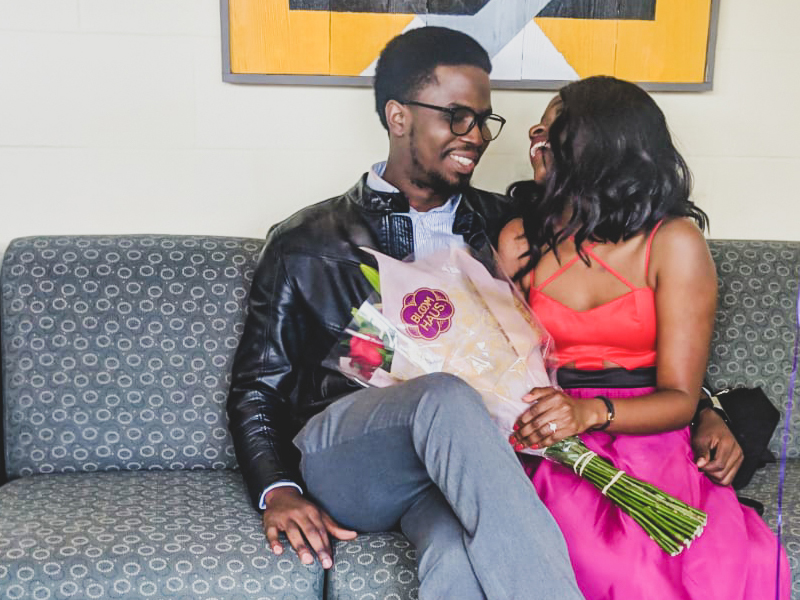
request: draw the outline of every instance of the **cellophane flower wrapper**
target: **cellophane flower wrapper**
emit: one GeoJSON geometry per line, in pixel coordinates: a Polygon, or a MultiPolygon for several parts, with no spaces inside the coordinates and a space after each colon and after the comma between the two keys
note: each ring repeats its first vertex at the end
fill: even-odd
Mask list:
{"type": "Polygon", "coordinates": [[[515,421],[528,406],[521,398],[533,388],[554,386],[554,370],[548,360],[551,355],[552,339],[527,306],[515,287],[502,272],[490,248],[478,253],[466,246],[454,246],[413,261],[400,261],[371,250],[378,264],[379,290],[353,312],[353,318],[324,364],[365,385],[383,387],[431,373],[444,372],[459,376],[480,393],[492,418],[502,431],[510,436],[515,421]]]}
{"type": "MultiPolygon", "coordinates": [[[[518,417],[531,406],[521,398],[533,388],[556,386],[552,339],[497,264],[496,256],[488,250],[479,253],[461,246],[442,250],[415,261],[400,261],[368,249],[378,262],[378,271],[363,265],[361,270],[376,290],[361,306],[352,310],[353,317],[342,338],[323,363],[365,386],[385,387],[429,373],[444,372],[459,376],[480,393],[491,417],[505,435],[509,436],[518,417]]],[[[589,449],[578,436],[572,436],[543,449],[526,448],[522,452],[542,456],[569,468],[588,481],[634,519],[665,552],[676,556],[702,533],[708,516],[664,492],[621,471],[589,449]]]]}

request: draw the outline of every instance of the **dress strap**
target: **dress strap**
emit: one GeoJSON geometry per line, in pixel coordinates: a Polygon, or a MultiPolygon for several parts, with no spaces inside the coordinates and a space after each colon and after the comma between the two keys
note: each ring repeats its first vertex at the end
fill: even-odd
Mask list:
{"type": "Polygon", "coordinates": [[[574,264],[579,260],[580,256],[576,255],[552,274],[543,282],[535,287],[536,290],[540,290],[542,289],[560,275],[574,264]]]}
{"type": "Polygon", "coordinates": [[[648,238],[646,246],[645,265],[645,278],[647,279],[649,272],[649,268],[651,249],[652,243],[656,233],[662,224],[664,223],[664,218],[655,225],[650,234],[648,238]]]}
{"type": "MultiPolygon", "coordinates": [[[[548,284],[578,261],[580,259],[580,255],[576,253],[576,255],[552,274],[542,283],[531,289],[541,290],[548,284]]],[[[590,253],[592,248],[596,246],[598,242],[594,242],[586,248],[587,253],[590,253]]],[[[575,239],[571,235],[570,239],[575,239]]]]}
{"type": "Polygon", "coordinates": [[[636,287],[605,261],[598,256],[590,248],[587,249],[587,253],[610,273],[613,275],[632,290],[636,290],[636,287]]]}

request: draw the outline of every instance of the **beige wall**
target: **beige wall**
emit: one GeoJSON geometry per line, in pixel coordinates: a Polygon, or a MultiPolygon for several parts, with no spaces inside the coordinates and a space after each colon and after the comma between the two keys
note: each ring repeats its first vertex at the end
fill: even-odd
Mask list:
{"type": "MultiPolygon", "coordinates": [[[[370,163],[384,158],[387,142],[373,110],[371,92],[366,89],[232,85],[222,83],[218,0],[0,0],[0,250],[16,236],[67,233],[191,233],[263,237],[269,225],[303,206],[345,190],[370,163]]],[[[714,92],[656,95],[696,177],[695,199],[711,216],[712,236],[800,240],[800,150],[800,119],[798,115],[800,38],[793,33],[800,22],[800,1],[772,0],[756,4],[742,0],[722,0],[714,92]]],[[[495,92],[494,108],[509,119],[508,128],[486,155],[475,178],[478,185],[497,190],[528,174],[526,130],[538,117],[551,94],[527,92],[495,92]]]]}

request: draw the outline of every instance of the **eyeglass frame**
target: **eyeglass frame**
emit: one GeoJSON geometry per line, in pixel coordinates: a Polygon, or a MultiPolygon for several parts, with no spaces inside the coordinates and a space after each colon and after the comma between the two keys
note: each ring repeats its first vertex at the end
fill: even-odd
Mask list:
{"type": "Polygon", "coordinates": [[[478,124],[481,137],[485,142],[489,142],[498,138],[507,120],[501,116],[494,113],[480,114],[471,108],[464,106],[460,106],[455,108],[445,107],[414,101],[397,101],[403,105],[407,105],[418,106],[439,111],[450,115],[450,129],[452,134],[458,136],[463,136],[469,134],[478,124]],[[462,133],[457,133],[454,129],[454,121],[456,111],[467,111],[473,114],[471,125],[462,133]],[[495,136],[487,140],[483,133],[483,127],[487,120],[493,117],[500,123],[500,128],[495,136]]]}

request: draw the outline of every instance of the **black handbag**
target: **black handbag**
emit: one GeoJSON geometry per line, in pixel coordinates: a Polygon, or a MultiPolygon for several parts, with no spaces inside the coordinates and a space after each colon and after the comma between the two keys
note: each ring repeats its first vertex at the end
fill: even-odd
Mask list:
{"type": "Polygon", "coordinates": [[[727,418],[728,425],[743,450],[744,459],[732,483],[734,489],[739,490],[748,484],[756,470],[767,463],[775,462],[775,457],[769,449],[768,445],[780,419],[780,413],[760,387],[752,388],[738,387],[718,390],[713,395],[722,407],[727,418]]]}

